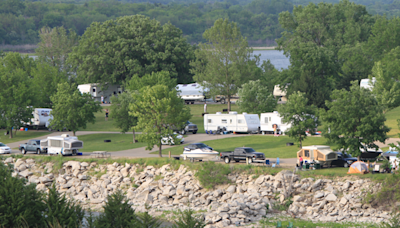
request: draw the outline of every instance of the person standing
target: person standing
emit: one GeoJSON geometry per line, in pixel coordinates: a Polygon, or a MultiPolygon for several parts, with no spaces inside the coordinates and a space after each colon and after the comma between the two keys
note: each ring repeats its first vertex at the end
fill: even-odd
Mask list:
{"type": "Polygon", "coordinates": [[[105,116],[105,121],[108,121],[108,117],[109,113],[108,109],[106,109],[105,116]]]}
{"type": "Polygon", "coordinates": [[[204,113],[207,113],[207,105],[205,101],[204,104],[204,113]]]}
{"type": "Polygon", "coordinates": [[[303,166],[303,159],[300,155],[299,158],[300,168],[304,167],[303,166]]]}
{"type": "Polygon", "coordinates": [[[105,97],[101,96],[101,101],[102,105],[104,102],[104,98],[105,97]]]}

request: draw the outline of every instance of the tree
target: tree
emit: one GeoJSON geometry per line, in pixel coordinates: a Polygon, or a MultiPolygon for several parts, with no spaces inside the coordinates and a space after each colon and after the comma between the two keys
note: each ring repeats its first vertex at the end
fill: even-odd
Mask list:
{"type": "Polygon", "coordinates": [[[50,98],[53,104],[53,109],[51,113],[53,116],[53,120],[50,121],[51,128],[59,130],[68,129],[73,131],[73,136],[79,128],[86,128],[87,122],[94,123],[95,119],[94,113],[100,111],[101,109],[99,102],[94,101],[89,94],[81,94],[75,84],[71,85],[66,82],[58,85],[57,93],[50,98]]]}
{"type": "Polygon", "coordinates": [[[67,63],[68,55],[72,50],[73,47],[77,45],[78,41],[78,37],[76,33],[72,30],[67,31],[64,27],[54,27],[56,28],[43,27],[40,31],[40,41],[38,47],[35,51],[38,56],[41,60],[46,62],[53,67],[57,67],[59,71],[67,73],[70,67],[67,63]]]}
{"type": "Polygon", "coordinates": [[[16,129],[26,123],[28,123],[32,117],[32,109],[28,107],[31,105],[32,95],[30,85],[29,73],[33,62],[29,57],[23,57],[18,53],[8,53],[2,58],[0,58],[0,82],[1,86],[0,93],[0,125],[10,132],[10,138],[13,138],[12,128],[16,129]]]}
{"type": "Polygon", "coordinates": [[[270,91],[265,87],[260,84],[260,80],[255,81],[250,81],[242,85],[242,88],[238,89],[238,94],[240,98],[238,102],[237,102],[240,109],[243,112],[258,114],[265,112],[271,112],[275,110],[277,104],[276,100],[270,91]]]}
{"type": "Polygon", "coordinates": [[[290,137],[295,139],[299,143],[299,147],[302,148],[302,142],[306,139],[307,135],[306,131],[309,131],[310,134],[314,134],[318,124],[318,120],[316,116],[317,112],[316,107],[312,105],[308,105],[308,100],[304,93],[298,92],[290,95],[286,104],[282,104],[278,107],[278,111],[283,120],[284,123],[290,123],[291,125],[290,129],[286,133],[290,137]]]}
{"type": "MultiPolygon", "coordinates": [[[[159,156],[162,157],[162,147],[161,140],[163,136],[173,135],[172,129],[174,126],[180,128],[191,116],[189,107],[185,105],[182,99],[177,96],[177,91],[171,89],[164,85],[157,85],[150,87],[148,86],[143,88],[133,95],[135,102],[130,104],[130,114],[138,118],[138,124],[135,128],[142,129],[142,133],[139,137],[142,142],[147,142],[147,149],[150,150],[156,145],[159,147],[159,156]]],[[[177,142],[176,138],[174,142],[177,142]]]]}
{"type": "Polygon", "coordinates": [[[254,70],[260,58],[251,59],[252,49],[248,47],[247,39],[243,38],[236,23],[230,22],[226,19],[219,19],[215,21],[214,26],[204,32],[203,36],[208,43],[199,43],[200,49],[196,50],[196,60],[191,62],[192,69],[191,71],[194,75],[194,79],[205,87],[209,88],[211,95],[223,95],[227,98],[228,104],[228,110],[231,110],[230,97],[237,93],[240,86],[250,80],[255,79],[254,70]]]}
{"type": "Polygon", "coordinates": [[[111,96],[110,117],[112,117],[113,118],[115,126],[121,129],[121,133],[123,133],[127,132],[131,130],[133,131],[133,143],[135,143],[135,131],[134,126],[138,125],[137,124],[137,117],[130,115],[129,114],[129,105],[135,102],[134,101],[131,91],[127,91],[117,96],[111,96]]]}
{"type": "Polygon", "coordinates": [[[182,35],[182,31],[169,23],[162,25],[157,21],[141,15],[120,17],[114,20],[109,20],[102,23],[96,22],[92,23],[86,30],[79,42],[78,46],[74,48],[70,56],[71,64],[78,68],[78,78],[82,81],[121,84],[129,80],[132,76],[137,75],[141,77],[146,74],[164,70],[170,72],[172,78],[177,78],[178,83],[187,83],[192,81],[192,76],[189,71],[189,62],[194,59],[194,49],[186,40],[182,35]]]}
{"type": "Polygon", "coordinates": [[[390,129],[385,124],[386,118],[382,111],[382,108],[369,90],[360,87],[357,81],[353,81],[350,91],[344,90],[334,90],[332,94],[332,101],[327,101],[326,104],[329,110],[327,111],[322,111],[321,115],[325,128],[324,136],[331,142],[335,143],[340,149],[349,149],[349,152],[354,156],[360,156],[361,154],[360,148],[366,147],[369,148],[379,148],[374,142],[377,141],[384,143],[387,138],[386,134],[390,129]]]}
{"type": "Polygon", "coordinates": [[[125,86],[125,90],[136,91],[137,91],[144,87],[149,86],[153,86],[158,84],[161,85],[166,85],[168,88],[173,89],[177,86],[177,81],[175,78],[171,78],[170,73],[167,71],[162,71],[158,72],[153,72],[149,74],[146,74],[142,77],[137,76],[139,75],[134,75],[130,80],[126,82],[125,86]]]}

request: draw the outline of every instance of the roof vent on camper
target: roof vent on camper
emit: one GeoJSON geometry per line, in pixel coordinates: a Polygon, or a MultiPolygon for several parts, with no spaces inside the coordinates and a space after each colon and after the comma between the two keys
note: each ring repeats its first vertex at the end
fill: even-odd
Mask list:
{"type": "Polygon", "coordinates": [[[60,136],[65,138],[67,137],[70,137],[69,134],[63,134],[60,136]]]}
{"type": "Polygon", "coordinates": [[[222,113],[220,112],[216,112],[216,114],[220,115],[222,113]]]}
{"type": "Polygon", "coordinates": [[[273,111],[273,113],[278,113],[278,111],[273,111]]]}
{"type": "Polygon", "coordinates": [[[237,115],[236,114],[238,113],[235,111],[230,111],[229,114],[237,115]]]}
{"type": "Polygon", "coordinates": [[[242,114],[247,114],[247,112],[243,112],[242,114]]]}

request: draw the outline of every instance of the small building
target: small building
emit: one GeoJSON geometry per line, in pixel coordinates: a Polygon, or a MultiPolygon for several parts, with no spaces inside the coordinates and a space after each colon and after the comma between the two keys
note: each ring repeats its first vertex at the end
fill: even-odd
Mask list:
{"type": "Polygon", "coordinates": [[[286,85],[284,90],[281,89],[280,85],[276,85],[274,86],[273,95],[276,100],[277,98],[277,103],[279,104],[286,103],[287,101],[287,99],[286,94],[287,96],[286,90],[288,86],[287,87],[286,85]]]}
{"type": "Polygon", "coordinates": [[[89,93],[93,98],[96,101],[102,102],[102,96],[103,98],[104,103],[110,103],[110,98],[113,96],[117,96],[123,92],[123,91],[120,85],[102,85],[99,83],[91,83],[89,84],[84,84],[78,85],[78,89],[82,94],[85,93],[89,93]]]}
{"type": "Polygon", "coordinates": [[[325,165],[330,166],[331,162],[338,159],[338,157],[337,153],[333,151],[330,147],[331,146],[321,145],[315,145],[311,146],[305,146],[297,152],[297,158],[302,157],[304,161],[310,162],[314,161],[320,163],[321,165],[325,165]]]}

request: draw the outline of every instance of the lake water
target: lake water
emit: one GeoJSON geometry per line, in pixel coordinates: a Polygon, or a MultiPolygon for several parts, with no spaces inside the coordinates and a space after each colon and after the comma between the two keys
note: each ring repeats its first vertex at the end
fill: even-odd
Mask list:
{"type": "Polygon", "coordinates": [[[287,69],[290,64],[289,58],[284,55],[283,52],[284,51],[272,50],[254,50],[252,54],[257,55],[261,54],[260,59],[260,64],[262,64],[264,60],[265,61],[270,60],[273,65],[274,65],[276,69],[281,70],[283,67],[283,69],[287,69]]]}

